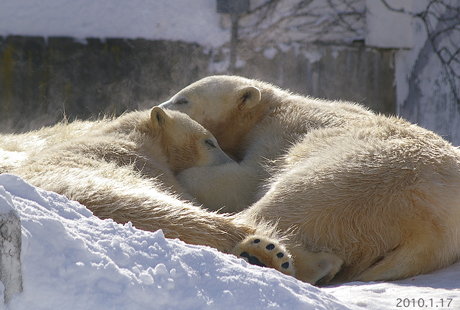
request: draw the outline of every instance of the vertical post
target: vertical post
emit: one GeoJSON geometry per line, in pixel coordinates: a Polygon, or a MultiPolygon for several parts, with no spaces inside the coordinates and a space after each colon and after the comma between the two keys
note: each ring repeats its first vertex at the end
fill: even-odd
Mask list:
{"type": "Polygon", "coordinates": [[[3,284],[5,288],[4,291],[4,303],[7,304],[11,297],[16,294],[22,292],[22,277],[20,256],[21,248],[21,225],[19,217],[13,209],[8,212],[2,213],[0,211],[0,280],[3,284]]]}

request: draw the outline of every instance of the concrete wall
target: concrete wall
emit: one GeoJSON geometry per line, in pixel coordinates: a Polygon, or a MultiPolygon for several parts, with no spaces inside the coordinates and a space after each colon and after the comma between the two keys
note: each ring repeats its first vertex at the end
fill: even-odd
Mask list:
{"type": "Polygon", "coordinates": [[[172,85],[182,87],[203,76],[207,66],[207,58],[198,45],[177,42],[109,39],[104,42],[97,39],[88,39],[86,44],[79,43],[70,38],[49,38],[46,43],[44,38],[28,37],[9,37],[0,41],[0,120],[3,130],[10,128],[27,130],[54,123],[62,119],[64,114],[71,119],[76,117],[85,118],[107,113],[119,114],[127,110],[137,109],[140,103],[146,101],[169,97],[172,85]]]}
{"type": "MultiPolygon", "coordinates": [[[[395,55],[395,80],[397,84],[397,114],[411,121],[418,124],[439,134],[456,145],[460,146],[460,27],[460,2],[452,2],[452,6],[435,12],[431,7],[430,14],[437,13],[436,20],[432,22],[431,34],[427,33],[426,28],[421,19],[413,18],[414,38],[414,48],[407,50],[400,50],[395,55]]],[[[414,1],[414,5],[421,6],[423,1],[414,1]]]]}
{"type": "Polygon", "coordinates": [[[397,94],[397,105],[396,114],[410,121],[435,132],[456,145],[460,145],[460,30],[460,2],[447,0],[430,1],[424,0],[386,0],[393,10],[389,10],[381,1],[367,0],[366,25],[366,45],[371,46],[395,49],[395,82],[397,94]],[[416,13],[425,12],[421,16],[428,15],[428,26],[416,13]]]}
{"type": "Polygon", "coordinates": [[[276,55],[274,50],[257,53],[241,51],[241,58],[247,63],[238,70],[237,74],[265,80],[297,93],[305,94],[310,96],[335,100],[345,100],[362,103],[375,111],[387,114],[394,114],[396,109],[395,90],[393,83],[394,76],[393,61],[393,51],[388,49],[378,49],[366,48],[362,41],[347,45],[330,45],[312,44],[296,49],[292,48],[287,51],[276,50],[276,55]]]}
{"type": "MultiPolygon", "coordinates": [[[[70,119],[96,117],[105,114],[119,115],[125,111],[147,107],[161,102],[185,86],[205,76],[212,74],[227,74],[226,66],[218,66],[228,58],[225,48],[216,50],[204,49],[196,44],[182,42],[109,39],[102,41],[98,39],[87,39],[85,43],[77,42],[70,38],[57,38],[23,37],[8,37],[0,40],[0,131],[16,131],[29,130],[56,123],[65,116],[70,119]]],[[[240,64],[234,73],[252,78],[262,79],[299,93],[325,98],[358,101],[380,112],[395,113],[395,91],[393,85],[392,52],[388,50],[378,50],[365,48],[362,42],[346,46],[331,46],[311,45],[297,49],[252,52],[241,47],[239,51],[240,64]]]]}

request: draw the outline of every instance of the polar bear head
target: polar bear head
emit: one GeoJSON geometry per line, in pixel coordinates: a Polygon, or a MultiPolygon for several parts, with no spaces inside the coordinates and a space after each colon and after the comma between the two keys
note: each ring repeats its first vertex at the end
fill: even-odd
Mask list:
{"type": "Polygon", "coordinates": [[[236,76],[211,76],[202,79],[192,84],[180,91],[169,100],[161,104],[160,107],[178,111],[185,113],[209,130],[218,140],[223,150],[237,157],[237,153],[241,146],[242,141],[251,128],[257,123],[264,114],[263,109],[260,105],[261,99],[261,91],[256,85],[256,81],[236,76]]]}
{"type": "Polygon", "coordinates": [[[191,167],[207,166],[211,166],[235,162],[226,154],[225,154],[219,146],[215,137],[207,130],[202,126],[183,113],[175,111],[166,111],[158,107],[154,107],[151,111],[151,123],[153,130],[159,138],[164,151],[174,172],[176,173],[191,167]]]}

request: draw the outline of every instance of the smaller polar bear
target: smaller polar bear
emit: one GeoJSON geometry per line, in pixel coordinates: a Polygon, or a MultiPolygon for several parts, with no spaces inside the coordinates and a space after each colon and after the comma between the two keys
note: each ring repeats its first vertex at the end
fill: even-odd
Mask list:
{"type": "MultiPolygon", "coordinates": [[[[292,94],[264,82],[229,76],[213,76],[198,81],[185,88],[160,106],[185,112],[212,132],[223,148],[241,162],[215,167],[194,167],[183,171],[180,176],[183,185],[202,202],[217,207],[233,200],[227,197],[247,195],[233,206],[239,208],[251,203],[251,196],[256,202],[237,215],[242,218],[276,223],[277,228],[287,235],[285,243],[293,258],[297,278],[314,284],[335,281],[369,281],[401,279],[432,271],[452,264],[460,258],[460,151],[436,134],[400,119],[375,114],[355,104],[317,100],[292,94]],[[264,196],[257,200],[257,190],[265,186],[264,196]],[[217,197],[208,197],[219,191],[215,186],[221,187],[222,194],[217,197]]],[[[251,246],[251,240],[239,246],[251,246]]],[[[240,249],[251,255],[250,249],[240,249]]]]}
{"type": "Polygon", "coordinates": [[[251,263],[275,268],[287,274],[295,274],[289,253],[277,239],[275,232],[269,227],[240,217],[208,212],[186,200],[192,199],[177,182],[175,174],[194,166],[208,167],[233,162],[221,149],[210,132],[184,114],[155,107],[151,111],[131,112],[117,119],[92,122],[80,122],[73,124],[60,124],[50,128],[24,134],[0,136],[1,141],[16,141],[16,147],[9,145],[9,152],[20,151],[27,155],[25,159],[12,166],[4,165],[4,172],[16,174],[36,186],[62,194],[85,205],[97,216],[103,219],[109,218],[119,223],[131,222],[137,228],[152,231],[162,229],[166,237],[180,239],[188,243],[212,246],[225,253],[231,253],[244,258],[251,263]]]}
{"type": "Polygon", "coordinates": [[[0,141],[0,173],[11,169],[19,165],[29,157],[40,152],[44,149],[67,140],[78,138],[92,131],[96,130],[108,122],[108,119],[93,121],[75,121],[70,123],[65,120],[51,127],[44,127],[39,130],[31,131],[20,134],[2,134],[0,141]]]}

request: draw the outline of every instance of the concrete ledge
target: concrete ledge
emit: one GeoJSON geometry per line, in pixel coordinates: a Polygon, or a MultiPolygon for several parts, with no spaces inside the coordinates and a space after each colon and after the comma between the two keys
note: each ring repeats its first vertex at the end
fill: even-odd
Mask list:
{"type": "MultiPolygon", "coordinates": [[[[365,40],[366,46],[371,46],[381,48],[414,48],[414,38],[412,22],[412,18],[408,15],[401,13],[388,10],[381,1],[370,0],[366,0],[366,33],[365,40]]],[[[412,11],[413,0],[386,0],[391,7],[397,10],[403,9],[408,11],[412,11]]]]}
{"type": "Polygon", "coordinates": [[[4,293],[4,302],[7,303],[13,295],[22,292],[22,276],[20,256],[21,248],[21,226],[19,216],[13,208],[11,197],[4,189],[3,187],[0,187],[0,280],[3,284],[5,288],[4,293]]]}

